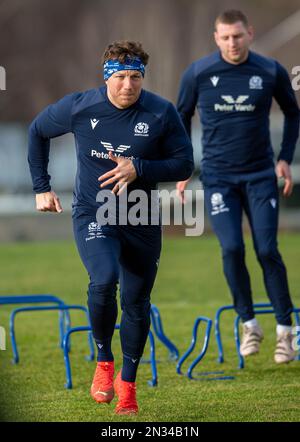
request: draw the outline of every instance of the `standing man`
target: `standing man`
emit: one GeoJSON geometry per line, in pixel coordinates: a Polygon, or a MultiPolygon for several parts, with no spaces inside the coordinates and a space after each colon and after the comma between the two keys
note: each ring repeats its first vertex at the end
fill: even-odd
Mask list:
{"type": "Polygon", "coordinates": [[[73,206],[73,222],[75,238],[79,253],[89,275],[88,304],[93,334],[98,350],[97,365],[91,389],[91,396],[99,403],[110,403],[116,391],[118,401],[115,410],[117,414],[133,414],[138,412],[135,383],[138,365],[144,349],[150,326],[150,294],[156,276],[161,247],[161,225],[131,225],[118,222],[125,207],[120,206],[110,225],[102,225],[97,215],[102,199],[100,189],[110,189],[118,202],[122,201],[118,196],[127,186],[128,200],[131,191],[142,190],[150,197],[151,190],[156,188],[158,182],[188,179],[193,169],[192,146],[174,106],[162,98],[142,89],[145,68],[149,57],[140,44],[132,41],[117,41],[107,47],[103,55],[105,87],[68,95],[39,114],[30,126],[29,141],[29,162],[38,211],[62,212],[62,208],[59,199],[51,189],[47,169],[49,153],[50,139],[72,131],[76,140],[77,167],[73,206]],[[116,290],[119,281],[122,315],[120,327],[120,336],[123,355],[123,365],[114,382],[114,360],[111,344],[117,317],[116,290]]]}
{"type": "MultiPolygon", "coordinates": [[[[258,352],[263,335],[254,314],[249,274],[245,262],[245,254],[242,227],[242,211],[246,212],[250,225],[257,258],[262,268],[266,290],[274,309],[277,322],[277,341],[274,358],[276,363],[285,363],[294,359],[294,352],[291,345],[291,315],[293,306],[290,297],[286,269],[277,248],[278,210],[278,199],[277,178],[284,178],[283,194],[287,197],[292,193],[293,185],[290,168],[299,131],[299,110],[287,71],[276,61],[248,50],[253,38],[253,30],[242,11],[228,10],[216,18],[214,37],[220,50],[193,63],[184,73],[179,92],[178,109],[188,133],[191,133],[191,120],[196,106],[200,115],[203,131],[203,156],[201,177],[204,187],[206,205],[212,225],[221,245],[224,273],[233,297],[234,305],[243,322],[243,337],[240,350],[244,357],[258,352]],[[269,128],[269,118],[273,96],[284,114],[283,139],[275,170],[269,128]]],[[[188,181],[177,183],[177,191],[183,202],[183,193],[188,181]]]]}

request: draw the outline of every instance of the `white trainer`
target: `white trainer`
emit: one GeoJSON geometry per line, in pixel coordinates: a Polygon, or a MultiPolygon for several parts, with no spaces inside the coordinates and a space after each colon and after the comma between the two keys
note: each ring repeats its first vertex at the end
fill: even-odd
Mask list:
{"type": "Polygon", "coordinates": [[[277,339],[275,351],[274,355],[274,359],[277,364],[287,363],[295,359],[296,353],[292,347],[292,345],[293,335],[288,331],[284,331],[279,334],[277,334],[277,339]]]}
{"type": "Polygon", "coordinates": [[[263,333],[260,327],[257,325],[250,327],[243,325],[243,334],[242,341],[240,347],[240,352],[243,357],[246,357],[255,354],[259,352],[260,344],[262,342],[263,338],[263,333]]]}

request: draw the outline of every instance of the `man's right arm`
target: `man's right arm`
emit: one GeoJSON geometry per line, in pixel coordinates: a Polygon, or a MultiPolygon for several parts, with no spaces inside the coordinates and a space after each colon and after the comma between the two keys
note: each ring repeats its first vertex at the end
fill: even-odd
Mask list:
{"type": "Polygon", "coordinates": [[[51,191],[50,180],[50,176],[48,173],[49,151],[50,147],[50,139],[72,131],[71,122],[73,100],[75,94],[71,94],[63,98],[56,103],[49,106],[42,111],[34,120],[30,126],[29,131],[29,136],[28,159],[33,185],[33,189],[36,194],[37,206],[37,210],[46,211],[61,211],[59,201],[56,195],[51,191]]]}

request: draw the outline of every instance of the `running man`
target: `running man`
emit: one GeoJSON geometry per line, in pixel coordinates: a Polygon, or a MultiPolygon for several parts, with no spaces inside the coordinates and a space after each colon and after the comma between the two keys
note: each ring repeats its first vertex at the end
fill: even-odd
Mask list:
{"type": "MultiPolygon", "coordinates": [[[[236,10],[227,10],[216,18],[214,35],[219,51],[194,62],[184,73],[181,83],[178,101],[178,109],[187,131],[191,133],[191,120],[196,106],[201,119],[203,134],[203,155],[201,177],[204,188],[206,206],[212,226],[219,240],[222,250],[224,273],[232,295],[236,312],[241,316],[243,323],[243,337],[240,350],[244,357],[258,352],[263,333],[254,315],[249,273],[246,266],[242,226],[242,212],[246,213],[250,224],[256,255],[262,268],[266,290],[275,312],[277,323],[277,342],[274,357],[276,363],[284,363],[295,359],[292,347],[291,320],[292,305],[288,285],[286,269],[277,247],[278,213],[278,197],[277,178],[284,178],[283,194],[287,197],[292,194],[293,184],[290,168],[299,131],[299,110],[287,71],[276,61],[248,50],[253,38],[253,30],[244,14],[236,10]],[[284,114],[283,140],[275,168],[269,130],[269,117],[273,96],[284,114]]],[[[178,195],[184,202],[184,190],[188,181],[176,183],[178,195]]]]}
{"type": "Polygon", "coordinates": [[[118,400],[115,410],[117,414],[134,414],[138,412],[136,397],[136,375],[140,359],[143,353],[150,326],[150,295],[156,275],[161,246],[161,225],[121,225],[120,218],[122,206],[112,218],[112,222],[105,225],[98,222],[97,212],[101,204],[101,193],[110,189],[119,203],[126,187],[128,198],[133,191],[142,190],[150,197],[151,190],[155,189],[158,182],[184,180],[191,175],[193,168],[192,146],[177,112],[172,104],[159,96],[142,89],[145,70],[149,57],[140,44],[132,41],[117,41],[108,46],[103,55],[105,86],[80,93],[74,93],[66,96],[40,113],[31,124],[29,134],[29,162],[38,211],[62,212],[60,200],[50,186],[50,177],[47,171],[50,139],[72,131],[76,142],[77,168],[72,214],[75,239],[81,259],[89,275],[88,304],[93,334],[98,350],[97,365],[91,389],[91,396],[99,403],[110,403],[116,392],[118,400]],[[117,304],[116,295],[118,282],[120,287],[122,315],[120,327],[120,337],[123,356],[123,365],[114,382],[114,359],[111,344],[117,318],[117,304]]]}

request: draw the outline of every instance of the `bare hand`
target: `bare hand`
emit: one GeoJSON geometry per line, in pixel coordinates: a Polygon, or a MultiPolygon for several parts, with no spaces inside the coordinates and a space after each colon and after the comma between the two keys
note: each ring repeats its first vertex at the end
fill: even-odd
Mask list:
{"type": "Polygon", "coordinates": [[[276,173],[278,178],[284,178],[284,185],[283,194],[285,197],[289,197],[292,193],[293,189],[293,184],[290,167],[288,163],[287,162],[283,160],[279,160],[276,166],[276,173]]]}
{"type": "Polygon", "coordinates": [[[134,166],[131,160],[123,157],[118,157],[109,152],[109,159],[115,162],[117,165],[115,168],[104,174],[99,177],[97,181],[103,181],[100,187],[102,188],[112,183],[116,183],[111,192],[119,194],[127,187],[127,185],[134,181],[137,177],[136,171],[134,166]]]}
{"type": "Polygon", "coordinates": [[[184,181],[180,181],[176,183],[176,194],[180,200],[182,204],[184,204],[186,203],[186,199],[184,195],[185,187],[186,189],[188,182],[191,180],[189,179],[188,179],[184,181]]]}
{"type": "Polygon", "coordinates": [[[50,192],[40,193],[41,194],[36,194],[36,208],[38,211],[47,212],[56,212],[60,213],[63,212],[62,205],[61,207],[60,201],[55,192],[51,191],[50,192]]]}

